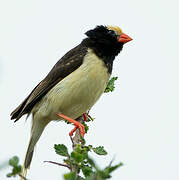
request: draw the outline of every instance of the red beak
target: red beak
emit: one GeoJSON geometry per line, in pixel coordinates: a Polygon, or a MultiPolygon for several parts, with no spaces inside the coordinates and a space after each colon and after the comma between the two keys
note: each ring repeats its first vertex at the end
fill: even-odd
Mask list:
{"type": "Polygon", "coordinates": [[[121,35],[117,37],[118,42],[126,43],[132,40],[133,39],[124,33],[121,34],[121,35]]]}

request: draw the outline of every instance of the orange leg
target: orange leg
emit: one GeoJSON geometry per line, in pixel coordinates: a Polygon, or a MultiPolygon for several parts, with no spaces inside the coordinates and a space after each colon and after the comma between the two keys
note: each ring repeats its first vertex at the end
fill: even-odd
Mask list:
{"type": "Polygon", "coordinates": [[[79,128],[76,126],[70,131],[69,135],[72,136],[73,136],[73,133],[79,128]]]}
{"type": "Polygon", "coordinates": [[[87,121],[87,113],[84,113],[83,116],[84,121],[87,121]]]}
{"type": "Polygon", "coordinates": [[[79,128],[80,132],[82,136],[83,137],[84,137],[85,131],[84,125],[83,125],[79,122],[69,117],[64,115],[65,114],[58,114],[56,115],[68,121],[69,122],[74,124],[75,126],[75,128],[70,132],[70,136],[72,136],[75,131],[79,128]]]}
{"type": "MultiPolygon", "coordinates": [[[[73,136],[73,134],[78,128],[76,125],[74,129],[71,130],[73,131],[70,131],[69,135],[72,136],[73,136]]],[[[83,116],[84,121],[87,121],[87,113],[84,113],[83,116]]]]}

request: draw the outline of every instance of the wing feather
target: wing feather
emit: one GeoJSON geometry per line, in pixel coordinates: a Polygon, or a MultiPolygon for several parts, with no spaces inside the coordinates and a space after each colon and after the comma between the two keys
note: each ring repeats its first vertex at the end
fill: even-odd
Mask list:
{"type": "Polygon", "coordinates": [[[82,64],[84,56],[86,55],[87,51],[87,47],[83,46],[81,44],[71,50],[67,53],[59,60],[48,74],[32,91],[27,97],[11,114],[11,119],[15,119],[15,122],[19,119],[25,114],[30,113],[30,112],[36,103],[40,101],[43,96],[53,87],[60,81],[71,73],[78,68],[82,64]]]}

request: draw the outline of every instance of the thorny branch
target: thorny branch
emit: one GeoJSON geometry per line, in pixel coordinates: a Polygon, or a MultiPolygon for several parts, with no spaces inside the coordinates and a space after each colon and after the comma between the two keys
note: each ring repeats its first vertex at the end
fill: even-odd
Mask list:
{"type": "MultiPolygon", "coordinates": [[[[81,141],[81,136],[80,131],[78,128],[75,133],[75,136],[73,137],[70,136],[72,143],[72,147],[74,151],[75,149],[78,143],[79,144],[81,141]]],[[[75,173],[76,176],[78,176],[78,166],[76,165],[72,165],[71,167],[71,171],[75,173]]],[[[80,117],[76,119],[78,122],[82,123],[83,121],[83,119],[81,115],[80,117]]]]}
{"type": "MultiPolygon", "coordinates": [[[[77,129],[74,137],[73,138],[70,136],[72,142],[72,146],[74,150],[76,146],[76,145],[80,143],[81,137],[80,131],[81,130],[77,129]]],[[[78,122],[82,123],[83,121],[82,116],[81,116],[75,120],[79,121],[78,122]]]]}

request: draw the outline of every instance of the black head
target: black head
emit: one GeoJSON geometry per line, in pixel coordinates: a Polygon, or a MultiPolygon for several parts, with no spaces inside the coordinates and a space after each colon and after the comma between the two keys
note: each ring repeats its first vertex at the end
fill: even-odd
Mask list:
{"type": "Polygon", "coordinates": [[[117,27],[105,26],[98,26],[94,29],[90,30],[85,33],[89,38],[95,44],[99,54],[101,53],[100,57],[101,56],[114,56],[118,55],[118,53],[122,50],[124,43],[118,41],[118,38],[122,33],[121,29],[117,27]]]}
{"type": "Polygon", "coordinates": [[[85,34],[89,37],[83,40],[83,42],[89,47],[94,50],[94,51],[98,57],[102,58],[106,65],[109,64],[111,64],[111,71],[112,69],[112,64],[115,57],[116,56],[119,54],[122,49],[124,44],[132,39],[129,40],[129,36],[128,36],[121,32],[123,31],[118,27],[106,26],[104,26],[100,25],[102,26],[97,26],[97,27],[93,29],[88,31],[85,34]],[[128,37],[128,40],[124,39],[124,38],[128,37]]]}

